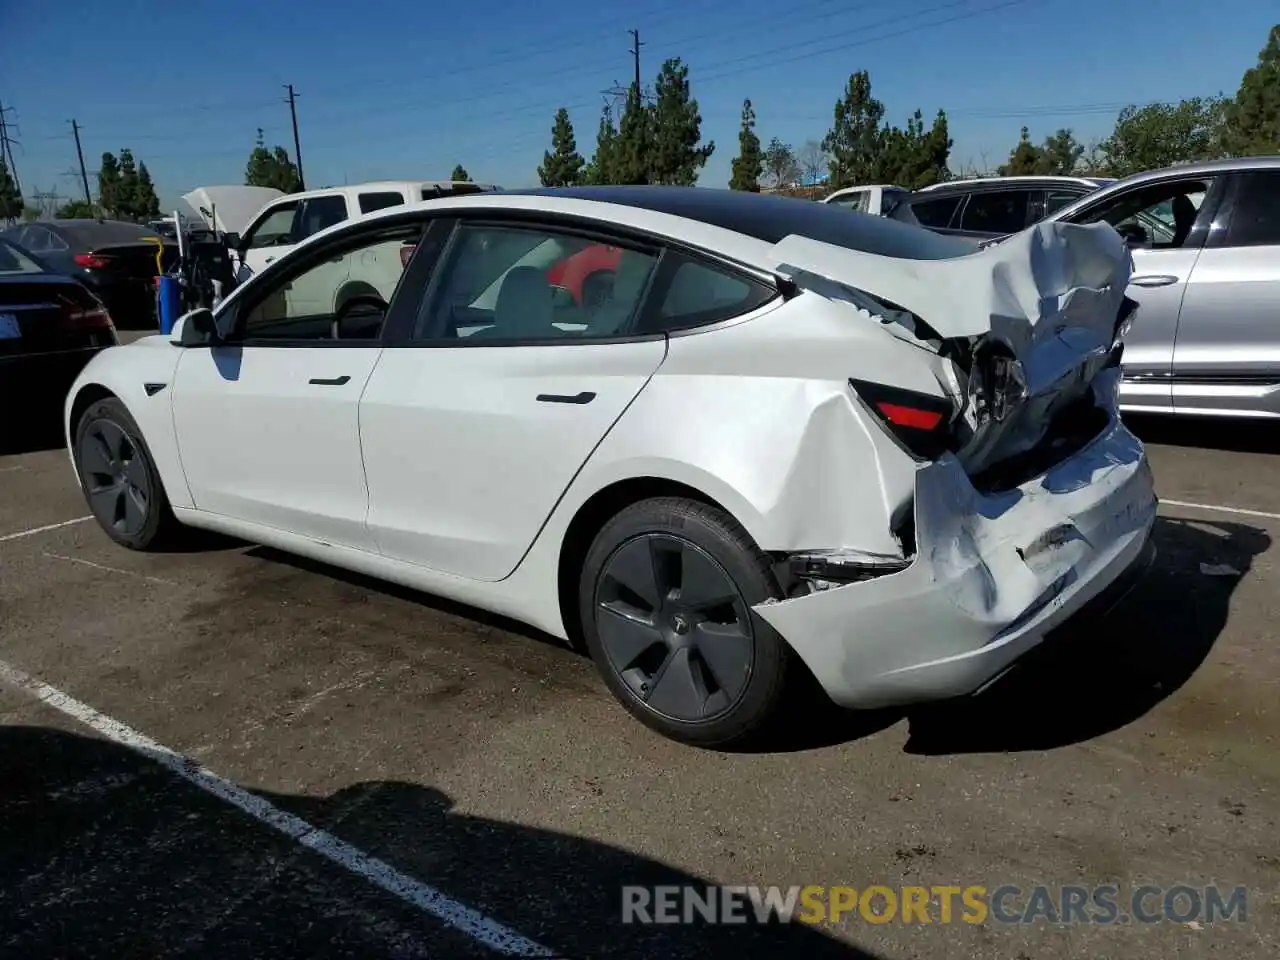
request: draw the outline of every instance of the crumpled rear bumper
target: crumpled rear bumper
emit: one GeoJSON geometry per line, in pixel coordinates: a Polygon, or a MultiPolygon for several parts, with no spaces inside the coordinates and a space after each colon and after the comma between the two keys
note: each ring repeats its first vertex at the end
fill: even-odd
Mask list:
{"type": "Polygon", "coordinates": [[[874,708],[959,696],[975,692],[1004,671],[1051,630],[1092,602],[1111,594],[1145,558],[1157,508],[1152,476],[1142,445],[1115,417],[1092,443],[1039,476],[1007,492],[984,494],[974,488],[958,461],[950,455],[917,471],[915,509],[917,552],[911,565],[900,572],[758,607],[754,610],[787,640],[835,702],[847,707],[874,708]]]}

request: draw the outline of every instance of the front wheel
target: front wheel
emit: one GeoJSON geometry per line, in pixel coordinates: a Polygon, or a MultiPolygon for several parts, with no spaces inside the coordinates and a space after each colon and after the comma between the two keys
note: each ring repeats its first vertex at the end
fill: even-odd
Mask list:
{"type": "Polygon", "coordinates": [[[86,500],[97,522],[113,541],[131,549],[147,550],[160,545],[175,535],[180,527],[171,510],[152,457],[140,430],[123,403],[115,398],[107,398],[91,405],[82,416],[76,428],[74,456],[86,500]]]}
{"type": "Polygon", "coordinates": [[[656,498],[634,504],[620,512],[600,531],[587,555],[580,581],[580,614],[586,644],[607,685],[627,709],[650,728],[676,741],[707,747],[739,746],[763,734],[783,701],[792,655],[782,638],[750,609],[754,605],[781,595],[768,560],[738,523],[722,510],[684,498],[656,498]]]}

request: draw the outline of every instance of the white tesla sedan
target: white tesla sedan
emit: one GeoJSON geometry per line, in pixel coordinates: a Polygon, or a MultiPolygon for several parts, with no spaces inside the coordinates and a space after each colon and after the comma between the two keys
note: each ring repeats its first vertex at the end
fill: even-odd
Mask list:
{"type": "Polygon", "coordinates": [[[1111,595],[1144,565],[1157,504],[1143,447],[1116,417],[1120,351],[1134,305],[1123,296],[1132,261],[1110,226],[1041,225],[987,250],[915,227],[806,201],[704,189],[605,187],[469,195],[391,209],[320,232],[235,291],[217,310],[189,313],[172,333],[107,350],[86,366],[65,403],[69,446],[88,504],[110,538],[144,550],[189,526],[216,530],[508,615],[587,648],[611,690],[636,717],[667,736],[699,745],[727,745],[761,732],[776,714],[790,681],[807,669],[837,704],[861,709],[978,692],[1065,619],[1111,595]],[[390,248],[405,267],[389,299],[318,295],[311,275],[351,284],[390,248]]]}

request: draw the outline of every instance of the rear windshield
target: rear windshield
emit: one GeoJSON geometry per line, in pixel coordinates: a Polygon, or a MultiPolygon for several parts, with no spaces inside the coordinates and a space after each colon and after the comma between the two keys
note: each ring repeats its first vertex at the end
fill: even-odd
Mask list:
{"type": "Polygon", "coordinates": [[[106,221],[65,221],[58,224],[59,229],[67,236],[74,246],[84,249],[114,244],[138,242],[144,238],[160,236],[157,232],[144,225],[118,221],[104,220],[106,221]]]}
{"type": "Polygon", "coordinates": [[[46,272],[40,263],[15,245],[0,238],[0,276],[13,276],[37,274],[41,274],[46,272]]]}
{"type": "Polygon", "coordinates": [[[485,192],[482,186],[471,183],[455,183],[451,184],[444,184],[423,188],[422,193],[422,199],[426,200],[443,196],[461,195],[485,192]]]}

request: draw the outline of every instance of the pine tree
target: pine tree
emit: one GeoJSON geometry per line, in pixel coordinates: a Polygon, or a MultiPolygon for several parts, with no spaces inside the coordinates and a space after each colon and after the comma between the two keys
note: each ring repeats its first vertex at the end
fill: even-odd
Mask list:
{"type": "Polygon", "coordinates": [[[301,181],[296,167],[285,149],[278,145],[270,150],[266,147],[262,128],[258,128],[255,143],[246,166],[245,185],[275,188],[285,193],[292,193],[301,190],[301,181]]]}
{"type": "Polygon", "coordinates": [[[1235,98],[1226,105],[1223,135],[1223,146],[1228,153],[1235,156],[1270,155],[1280,153],[1280,24],[1271,28],[1266,45],[1259,53],[1257,65],[1245,72],[1235,98]]]}
{"type": "Polygon", "coordinates": [[[833,124],[821,145],[829,156],[830,181],[829,186],[833,189],[876,182],[880,162],[879,156],[884,146],[881,125],[885,111],[883,104],[871,96],[871,82],[867,71],[858,71],[850,75],[843,96],[834,105],[833,124]]]}
{"type": "Polygon", "coordinates": [[[653,144],[651,110],[644,102],[640,89],[633,83],[630,88],[614,146],[612,177],[614,183],[640,185],[650,183],[650,174],[653,167],[652,156],[653,144]]]}
{"type": "Polygon", "coordinates": [[[1021,128],[1019,142],[1010,153],[1008,161],[998,167],[997,172],[1000,176],[1025,176],[1037,173],[1042,163],[1042,150],[1030,140],[1028,128],[1024,126],[1021,128]]]}
{"type": "Polygon", "coordinates": [[[139,178],[134,159],[130,149],[125,148],[119,152],[119,190],[118,205],[119,215],[126,219],[135,220],[139,218],[138,210],[139,178]]]}
{"type": "Polygon", "coordinates": [[[145,163],[140,163],[138,168],[137,205],[137,216],[141,219],[152,219],[160,216],[160,210],[159,201],[150,175],[145,163]]]}
{"type": "Polygon", "coordinates": [[[655,101],[651,111],[652,149],[649,156],[649,183],[691,186],[696,183],[700,172],[715,151],[714,141],[701,145],[701,119],[698,102],[692,96],[688,77],[689,69],[679,58],[670,58],[663,63],[655,82],[654,93],[655,101]]]}
{"type": "Polygon", "coordinates": [[[581,182],[585,161],[578,152],[573,127],[566,108],[562,107],[557,111],[552,132],[552,145],[554,153],[544,152],[543,162],[538,169],[541,184],[545,187],[572,186],[581,182]]]}
{"type": "Polygon", "coordinates": [[[0,156],[0,222],[20,219],[23,212],[25,204],[17,189],[16,183],[9,170],[4,158],[0,156]]]}
{"type": "Polygon", "coordinates": [[[596,148],[592,158],[585,166],[582,177],[583,183],[601,185],[615,183],[614,176],[616,163],[618,132],[614,123],[611,107],[607,104],[603,107],[598,127],[596,148]]]}
{"type": "Polygon", "coordinates": [[[107,217],[118,218],[122,215],[119,163],[115,155],[109,152],[104,152],[101,158],[98,177],[99,206],[107,217]]]}
{"type": "Polygon", "coordinates": [[[456,164],[452,172],[450,179],[457,182],[471,182],[471,178],[467,171],[461,164],[456,164]]]}
{"type": "Polygon", "coordinates": [[[732,174],[729,184],[730,189],[751,192],[760,192],[759,180],[764,168],[762,149],[759,138],[755,131],[756,119],[753,107],[750,100],[746,99],[743,104],[739,137],[739,154],[733,160],[731,166],[732,174]]]}

